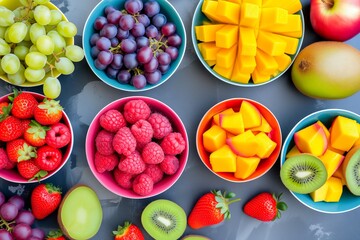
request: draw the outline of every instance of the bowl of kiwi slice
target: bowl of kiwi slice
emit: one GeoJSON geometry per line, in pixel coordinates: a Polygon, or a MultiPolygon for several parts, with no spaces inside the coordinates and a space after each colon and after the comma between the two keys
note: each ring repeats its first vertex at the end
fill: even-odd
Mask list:
{"type": "Polygon", "coordinates": [[[303,204],[308,207],[319,212],[333,214],[346,212],[357,209],[360,205],[360,115],[345,109],[325,109],[307,115],[296,124],[289,133],[284,142],[280,156],[280,178],[285,187],[290,190],[293,196],[303,204]]]}

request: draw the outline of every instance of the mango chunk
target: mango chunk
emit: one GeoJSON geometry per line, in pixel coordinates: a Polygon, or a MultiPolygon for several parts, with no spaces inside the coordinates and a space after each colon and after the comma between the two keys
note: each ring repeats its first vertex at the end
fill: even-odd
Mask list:
{"type": "Polygon", "coordinates": [[[322,162],[323,162],[326,169],[328,178],[330,178],[334,173],[340,166],[344,159],[344,156],[333,151],[329,149],[327,149],[323,155],[319,157],[322,162]]]}
{"type": "Polygon", "coordinates": [[[259,70],[262,72],[258,72],[263,75],[271,75],[275,73],[276,70],[277,72],[278,66],[278,65],[274,57],[266,53],[259,49],[258,50],[255,57],[257,67],[255,68],[259,71],[259,70]]]}
{"type": "Polygon", "coordinates": [[[331,127],[330,132],[330,145],[334,148],[345,151],[349,151],[352,146],[353,146],[355,142],[359,137],[359,133],[357,123],[355,120],[342,116],[337,116],[334,120],[331,127]]]}
{"type": "Polygon", "coordinates": [[[241,113],[244,125],[244,128],[247,129],[257,127],[261,125],[262,117],[262,116],[258,109],[251,103],[245,100],[243,101],[242,101],[239,112],[241,113]]]}
{"type": "Polygon", "coordinates": [[[236,161],[236,171],[234,175],[236,178],[245,179],[249,177],[250,175],[254,173],[261,159],[257,157],[245,157],[237,156],[236,161]]]}
{"type": "Polygon", "coordinates": [[[289,67],[291,63],[291,61],[292,61],[290,56],[284,53],[285,54],[282,54],[278,56],[274,56],[274,58],[278,65],[278,69],[279,71],[283,71],[289,67]]]}
{"type": "Polygon", "coordinates": [[[195,32],[197,40],[204,42],[214,42],[216,39],[216,32],[225,25],[223,24],[209,24],[205,25],[195,26],[195,32]]]}
{"type": "Polygon", "coordinates": [[[221,76],[225,78],[230,79],[231,75],[232,75],[233,67],[232,65],[230,68],[226,68],[222,67],[217,64],[215,64],[213,68],[214,71],[221,76]]]}
{"type": "Polygon", "coordinates": [[[328,184],[328,188],[324,201],[327,202],[339,202],[343,191],[343,185],[341,179],[335,177],[331,177],[327,180],[328,184]]]}
{"type": "Polygon", "coordinates": [[[250,129],[245,132],[228,139],[226,141],[227,144],[235,154],[244,157],[250,157],[255,156],[258,150],[258,143],[256,140],[255,136],[250,129]]]}
{"type": "Polygon", "coordinates": [[[278,7],[269,7],[267,8],[261,8],[260,23],[259,28],[261,29],[265,29],[272,26],[272,25],[287,24],[288,22],[288,11],[285,9],[278,7]]]}
{"type": "Polygon", "coordinates": [[[308,153],[312,154],[316,156],[320,156],[324,154],[327,148],[328,144],[328,142],[325,133],[323,129],[318,123],[314,123],[294,133],[294,141],[296,145],[300,152],[304,153],[308,153]]]}
{"type": "Polygon", "coordinates": [[[227,1],[239,4],[243,1],[241,0],[225,0],[227,1]]]}
{"type": "Polygon", "coordinates": [[[220,114],[226,115],[227,114],[231,114],[235,112],[233,109],[234,108],[228,108],[224,110],[219,113],[215,114],[213,117],[213,121],[216,125],[220,126],[219,120],[220,118],[220,114]]]}
{"type": "Polygon", "coordinates": [[[293,55],[294,54],[295,54],[299,44],[299,39],[294,37],[284,36],[279,34],[275,34],[277,37],[286,43],[285,53],[293,55]]]}
{"type": "Polygon", "coordinates": [[[355,141],[354,146],[360,146],[360,125],[358,122],[357,126],[359,134],[359,138],[355,141]]]}
{"type": "Polygon", "coordinates": [[[217,10],[217,15],[224,21],[231,24],[237,24],[239,23],[240,13],[240,4],[229,1],[227,1],[221,0],[223,1],[218,1],[217,10]]]}
{"type": "Polygon", "coordinates": [[[295,144],[286,155],[286,159],[297,155],[301,154],[301,153],[297,147],[296,146],[295,144]]]}
{"type": "Polygon", "coordinates": [[[242,71],[240,64],[241,59],[240,58],[236,58],[235,65],[234,65],[232,74],[231,79],[232,81],[241,83],[245,84],[249,82],[250,78],[251,78],[250,73],[242,71]]]}
{"type": "Polygon", "coordinates": [[[256,5],[260,7],[262,6],[262,0],[242,0],[242,3],[251,3],[256,5]]]}
{"type": "MultiPolygon", "coordinates": [[[[330,140],[330,133],[327,127],[319,120],[317,122],[323,129],[325,133],[326,137],[328,140],[329,142],[330,140]]],[[[342,154],[341,152],[340,154],[342,154]]]]}
{"type": "Polygon", "coordinates": [[[261,14],[260,8],[258,5],[251,3],[245,2],[241,4],[240,17],[240,26],[248,27],[255,28],[253,27],[258,27],[260,22],[260,12],[261,14]]]}
{"type": "Polygon", "coordinates": [[[258,35],[257,42],[257,47],[265,52],[271,56],[278,56],[284,54],[287,46],[287,42],[276,35],[272,33],[263,31],[260,30],[258,35]]]}
{"type": "Polygon", "coordinates": [[[257,51],[257,45],[256,40],[255,33],[253,29],[244,27],[240,27],[239,36],[239,47],[238,51],[240,55],[245,56],[255,56],[257,51]]]}
{"type": "Polygon", "coordinates": [[[265,27],[262,29],[267,30],[276,33],[280,33],[285,35],[285,33],[297,33],[302,32],[302,26],[301,15],[295,14],[288,14],[288,23],[286,24],[275,24],[268,27],[265,27]]]}
{"type": "Polygon", "coordinates": [[[232,25],[224,25],[223,27],[216,32],[216,38],[215,42],[217,47],[224,48],[230,48],[236,44],[238,40],[239,29],[238,26],[232,25]]]}
{"type": "Polygon", "coordinates": [[[301,10],[302,8],[302,6],[301,1],[297,0],[263,0],[262,5],[263,8],[272,7],[277,7],[282,8],[287,10],[290,14],[295,13],[301,10]]]}
{"type": "Polygon", "coordinates": [[[345,184],[346,186],[346,179],[343,173],[342,167],[341,166],[334,172],[333,177],[335,177],[341,179],[343,187],[345,184]]]}
{"type": "Polygon", "coordinates": [[[321,187],[314,191],[310,193],[310,196],[314,202],[317,202],[324,201],[326,197],[328,189],[328,182],[326,181],[321,187]]]}
{"type": "Polygon", "coordinates": [[[202,11],[208,19],[209,19],[214,22],[224,22],[222,18],[217,14],[218,1],[208,0],[204,0],[203,4],[202,5],[202,11]]]}
{"type": "Polygon", "coordinates": [[[219,122],[221,127],[227,131],[236,135],[244,132],[244,125],[242,113],[236,112],[232,114],[220,114],[219,117],[219,122]]]}
{"type": "Polygon", "coordinates": [[[271,74],[264,74],[256,68],[255,69],[251,74],[252,80],[255,84],[259,84],[270,80],[271,76],[271,74]]]}
{"type": "Polygon", "coordinates": [[[211,67],[215,65],[216,64],[216,60],[206,60],[204,61],[208,64],[207,65],[211,67]]]}
{"type": "Polygon", "coordinates": [[[207,43],[203,42],[198,44],[200,52],[203,57],[205,61],[208,60],[216,60],[216,55],[220,48],[216,46],[217,45],[213,42],[207,43]]]}
{"type": "Polygon", "coordinates": [[[206,151],[211,152],[215,151],[221,147],[226,143],[226,131],[220,127],[216,125],[213,125],[213,126],[203,133],[203,144],[206,151]]]}
{"type": "Polygon", "coordinates": [[[267,158],[270,156],[275,149],[277,145],[277,143],[271,140],[267,134],[263,132],[259,132],[255,137],[255,138],[258,143],[258,149],[256,155],[262,159],[267,158]]]}
{"type": "Polygon", "coordinates": [[[236,43],[233,47],[226,49],[228,48],[223,48],[219,51],[217,53],[217,57],[216,55],[217,61],[217,65],[224,68],[230,68],[234,66],[235,60],[237,53],[237,46],[236,43]]]}
{"type": "Polygon", "coordinates": [[[249,74],[253,72],[256,66],[255,56],[245,56],[238,54],[237,58],[237,62],[236,66],[240,72],[245,73],[249,73],[249,74]]]}
{"type": "Polygon", "coordinates": [[[272,127],[271,126],[265,118],[266,117],[261,116],[261,125],[257,127],[254,127],[249,130],[252,130],[254,132],[259,131],[267,133],[270,133],[272,131],[272,127]]]}
{"type": "Polygon", "coordinates": [[[224,145],[224,146],[217,150],[211,153],[209,159],[210,157],[210,163],[213,171],[216,172],[235,172],[236,170],[236,156],[232,151],[228,145],[224,145]]]}

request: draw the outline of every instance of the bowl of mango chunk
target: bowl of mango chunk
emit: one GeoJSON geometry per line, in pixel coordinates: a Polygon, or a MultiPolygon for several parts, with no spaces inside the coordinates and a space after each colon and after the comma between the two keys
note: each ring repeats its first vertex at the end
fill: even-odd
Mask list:
{"type": "Polygon", "coordinates": [[[300,0],[281,0],[283,1],[260,0],[226,1],[200,0],[193,15],[191,32],[192,40],[197,56],[205,68],[215,77],[227,83],[237,86],[250,87],[262,85],[273,81],[286,72],[293,62],[300,50],[303,41],[304,33],[304,17],[302,11],[302,5],[300,0]]]}

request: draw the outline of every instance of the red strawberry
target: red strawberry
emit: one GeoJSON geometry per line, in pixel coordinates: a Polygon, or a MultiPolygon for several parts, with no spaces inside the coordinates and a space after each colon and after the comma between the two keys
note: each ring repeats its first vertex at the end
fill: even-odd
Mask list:
{"type": "Polygon", "coordinates": [[[41,125],[34,120],[31,120],[31,121],[26,129],[24,133],[24,139],[33,146],[38,147],[45,145],[46,141],[45,140],[46,133],[48,129],[49,131],[49,127],[41,125]]]}
{"type": "Polygon", "coordinates": [[[40,184],[34,188],[31,194],[31,198],[30,200],[32,212],[34,216],[37,220],[40,220],[45,218],[55,211],[59,206],[62,198],[60,188],[56,187],[50,183],[45,183],[47,184],[40,184]]]}
{"type": "Polygon", "coordinates": [[[137,226],[132,223],[128,222],[125,222],[123,227],[119,225],[116,231],[113,231],[114,236],[114,240],[144,240],[144,237],[141,231],[137,226]]]}
{"type": "Polygon", "coordinates": [[[62,161],[62,154],[60,150],[56,148],[46,145],[43,146],[38,148],[37,151],[37,156],[34,161],[37,166],[41,169],[47,171],[52,171],[59,167],[62,161]]]}
{"type": "Polygon", "coordinates": [[[44,177],[48,174],[47,172],[42,170],[35,164],[34,160],[29,160],[25,161],[22,161],[17,164],[17,169],[20,175],[26,179],[30,180],[34,179],[38,179],[39,180],[44,177]]]}
{"type": "Polygon", "coordinates": [[[6,143],[6,151],[10,161],[14,162],[15,163],[27,160],[29,160],[36,157],[36,149],[25,141],[24,139],[20,138],[13,140],[6,143]]]}
{"type": "Polygon", "coordinates": [[[42,125],[51,125],[56,123],[60,121],[62,117],[62,111],[63,109],[59,102],[54,100],[49,100],[45,98],[44,101],[38,104],[34,111],[34,119],[42,125]]]}
{"type": "Polygon", "coordinates": [[[61,231],[62,230],[57,229],[59,230],[54,230],[50,231],[46,238],[46,240],[66,240],[66,239],[61,231]]]}
{"type": "Polygon", "coordinates": [[[71,140],[71,134],[70,130],[65,124],[61,123],[58,123],[51,125],[49,130],[46,133],[46,143],[50,146],[57,148],[61,148],[67,145],[71,140]]]}
{"type": "Polygon", "coordinates": [[[14,97],[11,97],[12,103],[13,101],[12,105],[11,114],[16,117],[20,119],[25,119],[32,118],[34,114],[34,110],[38,103],[34,96],[30,93],[23,92],[19,93],[18,92],[17,90],[14,90],[14,97]]]}
{"type": "Polygon", "coordinates": [[[17,118],[13,116],[8,116],[4,118],[2,119],[4,120],[0,120],[0,140],[6,142],[19,138],[23,133],[23,130],[22,125],[20,119],[17,118]]]}
{"type": "Polygon", "coordinates": [[[230,219],[231,215],[229,210],[229,206],[231,203],[241,200],[238,198],[230,201],[231,198],[235,197],[235,194],[231,192],[223,194],[221,191],[216,191],[214,190],[205,194],[197,201],[188,218],[188,223],[190,227],[194,229],[198,229],[209,226],[221,223],[225,219],[230,219]]]}
{"type": "Polygon", "coordinates": [[[251,217],[255,218],[261,221],[273,221],[281,217],[281,213],[279,210],[285,211],[287,208],[287,204],[284,202],[280,202],[281,193],[278,197],[277,195],[267,192],[263,192],[253,198],[245,204],[244,209],[244,213],[251,217]]]}

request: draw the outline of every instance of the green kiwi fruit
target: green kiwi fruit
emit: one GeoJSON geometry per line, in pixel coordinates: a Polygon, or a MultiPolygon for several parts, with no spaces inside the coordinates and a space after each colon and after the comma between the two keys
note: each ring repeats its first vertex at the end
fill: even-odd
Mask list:
{"type": "Polygon", "coordinates": [[[210,240],[209,238],[199,235],[188,235],[182,238],[180,239],[183,240],[210,240]]]}
{"type": "Polygon", "coordinates": [[[284,162],[281,168],[280,173],[281,180],[286,187],[290,190],[294,192],[302,194],[306,194],[314,191],[320,187],[326,182],[327,178],[327,172],[325,167],[322,161],[314,155],[303,153],[289,158],[284,162]]]}
{"type": "Polygon", "coordinates": [[[141,222],[144,228],[148,234],[152,237],[157,240],[163,240],[178,239],[182,236],[185,231],[187,224],[187,218],[186,214],[182,208],[177,204],[169,200],[160,199],[152,202],[147,205],[144,209],[141,216],[141,222]]]}
{"type": "Polygon", "coordinates": [[[346,185],[350,191],[352,193],[357,196],[360,196],[360,146],[356,146],[351,149],[350,150],[346,155],[346,156],[342,164],[343,175],[345,176],[346,181],[346,185]]]}

